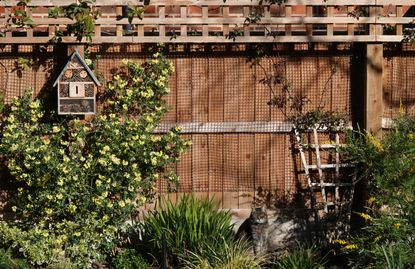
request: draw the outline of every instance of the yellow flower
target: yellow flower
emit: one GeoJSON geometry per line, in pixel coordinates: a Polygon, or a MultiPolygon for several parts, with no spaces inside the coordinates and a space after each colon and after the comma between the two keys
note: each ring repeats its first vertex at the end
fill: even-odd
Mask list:
{"type": "Polygon", "coordinates": [[[382,152],[383,148],[381,141],[374,136],[369,132],[367,132],[366,135],[368,141],[375,147],[376,151],[380,152],[381,150],[382,152]]]}
{"type": "Polygon", "coordinates": [[[73,235],[76,237],[80,237],[81,235],[81,233],[79,232],[75,232],[73,235]]]}
{"type": "Polygon", "coordinates": [[[15,212],[17,211],[17,206],[12,206],[12,211],[15,212]]]}
{"type": "Polygon", "coordinates": [[[370,205],[377,199],[373,196],[368,199],[368,204],[370,205]]]}
{"type": "Polygon", "coordinates": [[[394,223],[394,227],[397,229],[400,229],[401,225],[400,223],[396,223],[395,225],[394,223]]]}
{"type": "Polygon", "coordinates": [[[376,242],[380,240],[381,238],[381,236],[378,236],[374,238],[374,242],[376,242]]]}
{"type": "Polygon", "coordinates": [[[34,109],[39,108],[39,101],[34,101],[30,103],[29,106],[30,108],[34,109]]]}
{"type": "Polygon", "coordinates": [[[408,135],[408,139],[413,140],[415,137],[415,135],[413,133],[409,133],[408,135]]]}
{"type": "Polygon", "coordinates": [[[118,203],[121,208],[125,207],[125,202],[122,200],[118,202],[118,203]]]}
{"type": "Polygon", "coordinates": [[[44,211],[49,215],[51,215],[53,211],[51,210],[53,209],[48,208],[44,211]]]}
{"type": "Polygon", "coordinates": [[[128,65],[129,61],[128,59],[122,59],[121,61],[123,65],[128,65]]]}
{"type": "Polygon", "coordinates": [[[53,133],[57,133],[60,132],[60,128],[56,126],[53,126],[52,131],[53,133]]]}
{"type": "Polygon", "coordinates": [[[90,59],[85,59],[85,63],[89,66],[92,64],[92,60],[90,59]]]}
{"type": "Polygon", "coordinates": [[[348,250],[358,249],[357,248],[359,247],[355,244],[348,244],[350,245],[345,245],[343,248],[343,249],[348,250]]]}
{"type": "Polygon", "coordinates": [[[373,219],[372,218],[369,214],[359,212],[355,213],[364,219],[369,221],[373,219]]]}
{"type": "Polygon", "coordinates": [[[342,245],[347,245],[348,244],[345,240],[337,239],[339,240],[335,240],[334,242],[339,244],[342,245]]]}

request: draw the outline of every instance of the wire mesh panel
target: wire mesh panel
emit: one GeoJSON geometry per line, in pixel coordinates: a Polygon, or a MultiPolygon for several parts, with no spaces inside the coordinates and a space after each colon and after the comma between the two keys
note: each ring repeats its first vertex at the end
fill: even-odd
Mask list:
{"type": "MultiPolygon", "coordinates": [[[[329,110],[350,114],[350,51],[310,51],[307,46],[304,50],[289,49],[276,50],[260,60],[259,65],[252,65],[252,53],[244,45],[190,46],[184,45],[170,46],[166,56],[174,62],[175,71],[170,80],[170,93],[165,99],[170,109],[163,119],[158,129],[160,133],[175,125],[182,126],[183,137],[192,140],[193,144],[187,153],[183,154],[175,169],[181,179],[178,192],[194,192],[201,196],[217,197],[223,208],[250,208],[257,189],[265,189],[278,194],[280,200],[289,202],[296,192],[298,183],[294,175],[295,167],[290,138],[291,125],[286,122],[288,115],[292,115],[294,109],[289,106],[280,109],[269,104],[274,92],[280,93],[283,89],[280,83],[271,89],[264,81],[267,76],[279,74],[284,77],[294,96],[303,96],[310,100],[304,104],[304,111],[320,107],[329,110]]],[[[122,59],[130,59],[134,61],[141,62],[151,58],[152,45],[93,45],[88,48],[90,58],[96,63],[96,71],[103,86],[100,91],[105,90],[105,85],[120,66],[122,59]]],[[[9,76],[6,89],[7,98],[21,94],[24,88],[33,84],[38,92],[44,87],[57,71],[55,67],[56,59],[52,52],[48,51],[46,64],[22,73],[22,78],[13,69],[18,57],[0,53],[1,63],[6,66],[9,76]]],[[[165,182],[158,182],[158,192],[165,193],[169,188],[165,182]]],[[[5,72],[0,70],[0,86],[5,84],[5,72]]],[[[21,55],[30,59],[31,53],[21,55]]]]}
{"type": "Polygon", "coordinates": [[[386,52],[385,76],[386,80],[384,88],[384,116],[387,117],[392,118],[398,115],[401,106],[407,112],[413,115],[415,114],[415,85],[413,82],[415,79],[415,52],[414,50],[415,46],[407,45],[402,49],[386,52]]]}

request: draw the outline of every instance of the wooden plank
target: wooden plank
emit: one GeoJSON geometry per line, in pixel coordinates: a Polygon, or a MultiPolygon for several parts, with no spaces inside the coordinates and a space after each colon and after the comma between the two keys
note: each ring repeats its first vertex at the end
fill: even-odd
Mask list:
{"type": "Polygon", "coordinates": [[[254,162],[254,190],[258,190],[259,187],[265,190],[271,191],[270,180],[270,170],[271,148],[273,146],[271,143],[270,134],[254,134],[255,143],[254,150],[255,148],[254,162]]]}
{"type": "Polygon", "coordinates": [[[224,169],[223,167],[224,163],[223,156],[223,135],[219,134],[208,134],[208,139],[209,155],[208,153],[209,169],[208,173],[209,177],[209,197],[217,201],[222,209],[222,202],[223,180],[222,182],[224,169]]]}
{"type": "Polygon", "coordinates": [[[271,107],[268,103],[271,99],[271,91],[269,87],[260,81],[267,76],[267,73],[271,72],[271,61],[269,57],[265,57],[261,59],[260,65],[256,65],[252,71],[254,73],[252,77],[254,78],[255,82],[255,120],[258,122],[269,122],[271,119],[271,113],[279,110],[271,107]]]}
{"type": "Polygon", "coordinates": [[[239,142],[237,134],[229,134],[224,136],[223,157],[223,163],[224,161],[223,170],[223,193],[222,195],[223,199],[222,206],[224,209],[228,209],[232,208],[237,209],[238,207],[238,177],[239,177],[238,154],[239,142]]]}
{"type": "MultiPolygon", "coordinates": [[[[116,30],[116,36],[119,37],[123,36],[123,26],[118,24],[117,23],[116,30]]],[[[118,17],[122,17],[123,13],[122,10],[122,6],[116,6],[115,10],[116,12],[116,16],[118,17]]]]}
{"type": "Polygon", "coordinates": [[[177,101],[176,105],[177,115],[177,122],[181,123],[182,122],[192,122],[192,81],[192,60],[188,58],[182,57],[176,59],[176,63],[177,85],[176,83],[177,91],[177,101]]]}
{"type": "Polygon", "coordinates": [[[224,116],[224,79],[223,79],[225,71],[224,61],[222,57],[212,57],[207,59],[208,63],[208,72],[209,74],[207,84],[208,82],[208,101],[209,107],[209,111],[208,120],[210,122],[223,122],[224,116]]]}
{"type": "MultiPolygon", "coordinates": [[[[180,180],[179,191],[182,192],[191,192],[193,187],[192,162],[193,147],[189,147],[191,148],[186,152],[181,155],[179,160],[177,164],[177,175],[179,176],[180,180]]],[[[191,135],[182,135],[183,138],[189,140],[193,139],[191,135]]]]}
{"type": "MultiPolygon", "coordinates": [[[[182,83],[177,81],[177,71],[170,76],[169,80],[169,84],[170,92],[165,96],[162,98],[167,101],[165,102],[167,103],[168,111],[163,117],[161,122],[164,123],[174,123],[178,122],[177,119],[177,103],[178,93],[177,89],[178,83],[182,83]]],[[[177,59],[171,59],[171,62],[172,60],[174,66],[178,66],[177,63],[177,59]]]]}
{"type": "MultiPolygon", "coordinates": [[[[396,6],[396,17],[399,18],[403,17],[404,13],[403,15],[403,8],[400,4],[399,6],[396,6]]],[[[403,26],[402,24],[398,24],[397,26],[396,24],[396,34],[398,35],[402,35],[403,33],[403,26]]]]}
{"type": "Polygon", "coordinates": [[[237,157],[239,162],[238,171],[239,171],[238,178],[239,199],[238,204],[238,209],[247,209],[251,208],[253,198],[255,194],[254,175],[255,168],[254,167],[254,153],[255,155],[254,146],[255,143],[253,134],[239,134],[239,154],[237,157]]]}
{"type": "Polygon", "coordinates": [[[365,130],[376,132],[380,130],[382,125],[383,107],[383,44],[366,44],[366,82],[365,105],[365,130]]]}
{"type": "MultiPolygon", "coordinates": [[[[223,9],[223,17],[224,19],[228,19],[229,17],[229,6],[225,6],[221,9],[223,9]]],[[[230,31],[229,30],[229,24],[225,24],[224,22],[223,27],[223,36],[225,36],[229,35],[230,31]]]]}
{"type": "MultiPolygon", "coordinates": [[[[161,21],[165,19],[166,15],[165,10],[165,6],[159,6],[158,9],[158,13],[159,17],[158,20],[161,21]]],[[[158,28],[159,30],[159,35],[160,37],[164,37],[166,36],[166,32],[165,31],[166,27],[164,23],[162,22],[157,24],[159,24],[158,28]]],[[[144,22],[143,23],[144,25],[144,22]]]]}
{"type": "MultiPolygon", "coordinates": [[[[327,34],[328,36],[332,36],[333,35],[333,31],[334,27],[333,24],[327,24],[327,34]]],[[[332,6],[328,6],[327,9],[327,17],[332,17],[334,14],[334,7],[332,6]]]]}
{"type": "MultiPolygon", "coordinates": [[[[347,26],[347,33],[349,36],[353,36],[354,35],[354,31],[355,25],[351,23],[348,23],[347,26]]],[[[353,6],[348,6],[347,8],[347,12],[349,13],[353,12],[354,8],[353,6]]]]}
{"type": "MultiPolygon", "coordinates": [[[[180,6],[180,18],[184,19],[187,18],[187,6],[180,6]]],[[[180,35],[183,36],[187,36],[187,24],[182,24],[180,27],[180,35]]]]}
{"type": "Polygon", "coordinates": [[[255,121],[255,94],[256,96],[255,88],[256,82],[254,76],[252,76],[252,70],[249,65],[244,59],[239,59],[239,73],[238,77],[239,83],[233,87],[238,87],[239,91],[239,109],[238,107],[239,115],[239,120],[242,121],[252,122],[255,121]]]}
{"type": "MultiPolygon", "coordinates": [[[[349,36],[335,35],[331,37],[327,36],[313,36],[309,37],[305,36],[280,36],[276,37],[264,36],[251,36],[247,37],[241,36],[236,39],[239,43],[287,43],[332,42],[401,42],[404,36],[383,35],[377,36],[365,35],[349,36]]],[[[165,43],[193,43],[197,44],[208,43],[228,43],[235,44],[234,40],[225,38],[220,36],[211,36],[207,37],[193,36],[187,36],[183,37],[179,36],[175,38],[158,36],[146,36],[142,37],[128,36],[119,37],[111,36],[92,37],[91,42],[88,42],[85,38],[80,41],[77,41],[76,37],[64,36],[66,37],[62,37],[62,43],[88,43],[92,44],[117,43],[136,43],[140,44],[151,43],[156,43],[160,42],[165,43]]],[[[35,37],[31,38],[23,37],[5,37],[0,39],[0,44],[23,44],[46,43],[51,39],[48,37],[35,37]]]]}
{"type": "MultiPolygon", "coordinates": [[[[358,5],[390,5],[392,0],[314,0],[312,5],[317,6],[335,6],[358,5]]],[[[222,0],[201,0],[197,1],[197,5],[208,5],[219,6],[223,5],[234,6],[240,6],[244,5],[249,6],[257,6],[261,0],[227,0],[225,4],[222,0]]],[[[73,0],[33,0],[27,4],[29,6],[65,6],[73,3],[73,0]]],[[[169,0],[152,0],[150,5],[156,5],[154,6],[171,4],[178,5],[193,5],[196,3],[191,0],[175,0],[174,2],[169,0]]],[[[130,5],[132,0],[98,0],[94,4],[98,6],[130,5]]],[[[310,5],[310,0],[288,0],[283,4],[290,5],[310,5]]],[[[394,0],[392,4],[399,5],[412,5],[414,0],[394,0]]],[[[0,6],[16,6],[19,0],[0,1],[0,6]]]]}
{"type": "Polygon", "coordinates": [[[193,146],[192,157],[192,172],[193,182],[192,191],[199,197],[204,196],[202,197],[208,196],[209,185],[208,164],[209,157],[208,146],[208,142],[207,135],[202,134],[200,135],[193,135],[193,146]]]}
{"type": "Polygon", "coordinates": [[[239,71],[240,67],[239,63],[240,59],[233,57],[225,57],[224,60],[224,66],[230,66],[234,67],[230,70],[226,70],[228,71],[228,75],[224,77],[224,122],[239,122],[239,87],[235,87],[239,82],[239,71]]]}
{"type": "MultiPolygon", "coordinates": [[[[307,19],[311,17],[313,17],[313,6],[309,5],[307,5],[306,8],[306,15],[307,19]]],[[[309,24],[306,24],[306,33],[308,36],[312,36],[313,34],[313,25],[309,24]]]]}
{"type": "Polygon", "coordinates": [[[209,113],[209,100],[208,77],[208,63],[206,58],[192,58],[191,70],[192,78],[192,113],[194,122],[207,122],[209,113]]]}
{"type": "Polygon", "coordinates": [[[208,14],[209,12],[209,7],[207,6],[202,6],[202,20],[204,21],[202,27],[202,36],[205,37],[209,36],[209,32],[207,23],[206,22],[209,16],[208,14]]]}

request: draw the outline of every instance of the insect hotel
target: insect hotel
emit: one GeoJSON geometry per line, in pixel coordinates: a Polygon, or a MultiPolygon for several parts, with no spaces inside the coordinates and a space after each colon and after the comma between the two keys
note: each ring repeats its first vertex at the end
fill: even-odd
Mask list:
{"type": "Polygon", "coordinates": [[[97,87],[101,85],[98,80],[80,55],[76,49],[69,59],[67,63],[55,81],[53,85],[55,88],[57,85],[58,101],[58,114],[61,115],[71,114],[78,115],[88,115],[95,114],[96,110],[96,97],[97,87]]]}

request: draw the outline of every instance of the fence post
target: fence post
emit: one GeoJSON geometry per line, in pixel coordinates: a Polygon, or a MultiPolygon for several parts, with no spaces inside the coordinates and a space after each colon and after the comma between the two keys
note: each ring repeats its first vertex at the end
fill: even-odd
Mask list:
{"type": "Polygon", "coordinates": [[[366,44],[366,79],[365,102],[365,112],[364,123],[366,131],[371,131],[375,133],[382,129],[383,103],[383,44],[366,44]]]}

